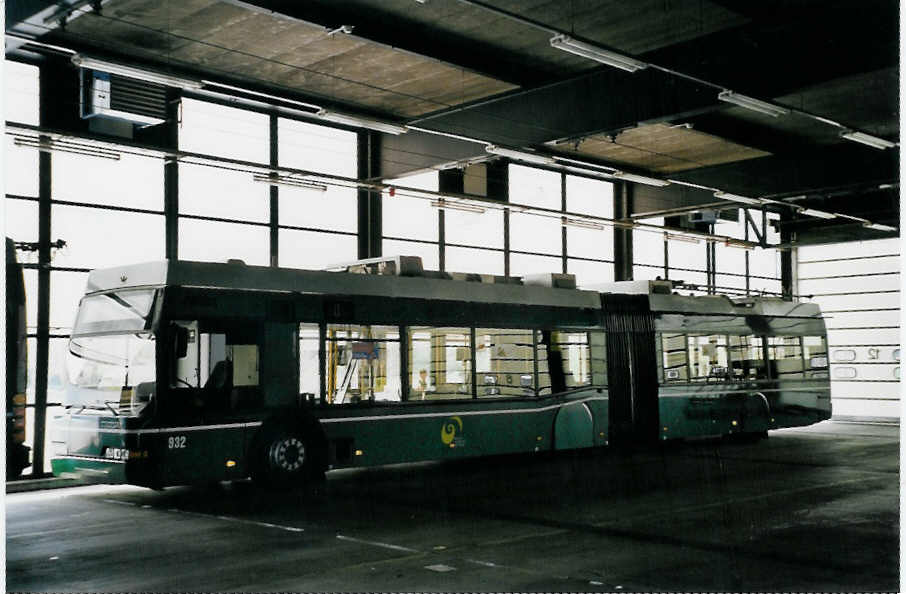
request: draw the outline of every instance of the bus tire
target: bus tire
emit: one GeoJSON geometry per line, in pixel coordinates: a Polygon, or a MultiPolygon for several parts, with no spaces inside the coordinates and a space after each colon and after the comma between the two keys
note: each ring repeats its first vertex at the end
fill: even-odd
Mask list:
{"type": "Polygon", "coordinates": [[[262,427],[254,454],[252,477],[255,482],[269,489],[282,490],[295,488],[316,483],[323,479],[324,471],[321,461],[320,446],[312,431],[304,429],[301,424],[280,423],[262,427]]]}

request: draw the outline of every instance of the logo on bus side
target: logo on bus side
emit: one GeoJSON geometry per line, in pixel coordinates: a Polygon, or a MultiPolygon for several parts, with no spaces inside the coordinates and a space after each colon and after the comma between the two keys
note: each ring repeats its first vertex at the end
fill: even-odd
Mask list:
{"type": "Polygon", "coordinates": [[[441,430],[441,440],[443,444],[452,447],[461,447],[465,445],[465,440],[461,434],[463,431],[463,424],[460,416],[453,416],[445,420],[441,430]]]}

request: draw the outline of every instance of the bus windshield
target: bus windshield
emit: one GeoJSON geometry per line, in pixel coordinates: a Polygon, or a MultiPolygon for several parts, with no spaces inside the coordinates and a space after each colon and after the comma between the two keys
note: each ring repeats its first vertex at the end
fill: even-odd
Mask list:
{"type": "Polygon", "coordinates": [[[139,331],[147,329],[150,321],[149,316],[154,298],[154,289],[122,290],[121,291],[89,296],[82,299],[76,321],[73,330],[72,336],[110,332],[139,331]]]}
{"type": "Polygon", "coordinates": [[[109,410],[117,414],[138,414],[151,398],[155,384],[155,343],[153,334],[146,332],[137,333],[76,337],[71,338],[67,355],[67,373],[68,387],[65,405],[70,406],[109,410]]]}

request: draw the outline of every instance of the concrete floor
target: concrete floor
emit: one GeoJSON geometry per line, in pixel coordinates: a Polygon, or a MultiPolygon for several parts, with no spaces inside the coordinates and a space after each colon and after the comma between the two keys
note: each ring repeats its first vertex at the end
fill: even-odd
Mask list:
{"type": "Polygon", "coordinates": [[[12,591],[574,591],[897,591],[899,551],[899,427],[826,422],[810,428],[772,432],[769,440],[746,444],[702,442],[631,454],[606,451],[550,456],[524,456],[442,464],[432,463],[330,473],[322,492],[312,495],[264,493],[246,482],[214,488],[171,488],[161,492],[122,486],[82,487],[6,495],[7,590],[12,591]]]}

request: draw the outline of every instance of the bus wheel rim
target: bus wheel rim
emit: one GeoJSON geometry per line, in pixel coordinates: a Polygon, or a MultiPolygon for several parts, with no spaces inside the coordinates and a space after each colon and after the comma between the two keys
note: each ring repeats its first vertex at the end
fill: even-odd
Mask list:
{"type": "Polygon", "coordinates": [[[270,449],[270,461],[275,467],[287,472],[294,472],[299,470],[305,462],[305,447],[301,440],[295,437],[291,436],[275,442],[270,449]]]}

